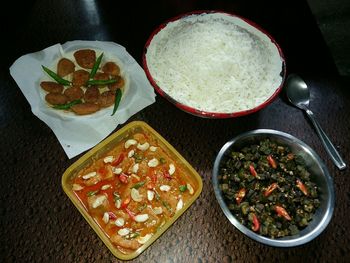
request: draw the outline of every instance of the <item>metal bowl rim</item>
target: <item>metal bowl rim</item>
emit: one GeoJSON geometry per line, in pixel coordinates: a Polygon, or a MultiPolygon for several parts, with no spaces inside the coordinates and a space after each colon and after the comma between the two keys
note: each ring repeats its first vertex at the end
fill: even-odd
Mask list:
{"type": "Polygon", "coordinates": [[[271,246],[278,247],[293,247],[302,245],[311,241],[323,232],[328,225],[333,215],[335,199],[335,195],[333,181],[324,163],[315,151],[305,143],[299,139],[287,133],[281,131],[269,129],[257,129],[255,130],[248,131],[236,136],[232,139],[223,145],[216,157],[214,164],[212,177],[214,190],[216,198],[223,212],[228,219],[237,229],[250,238],[261,243],[271,246]],[[259,137],[257,136],[276,137],[281,138],[281,139],[300,146],[303,150],[312,156],[322,171],[322,174],[327,183],[327,191],[330,193],[327,200],[326,211],[322,216],[316,227],[304,235],[293,238],[293,235],[287,239],[274,239],[262,236],[252,231],[240,223],[229,210],[221,194],[218,183],[218,179],[220,163],[226,151],[232,147],[236,143],[243,140],[254,137],[259,137]]]}

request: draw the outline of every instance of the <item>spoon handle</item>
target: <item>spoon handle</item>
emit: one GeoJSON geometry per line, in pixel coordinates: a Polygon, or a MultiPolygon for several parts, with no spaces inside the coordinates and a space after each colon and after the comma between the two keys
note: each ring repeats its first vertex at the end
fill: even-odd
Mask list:
{"type": "Polygon", "coordinates": [[[346,164],[345,163],[333,144],[332,143],[319,124],[315,118],[314,115],[312,111],[308,109],[305,110],[315,128],[317,133],[321,140],[326,150],[337,167],[341,170],[345,169],[346,168],[346,164]]]}

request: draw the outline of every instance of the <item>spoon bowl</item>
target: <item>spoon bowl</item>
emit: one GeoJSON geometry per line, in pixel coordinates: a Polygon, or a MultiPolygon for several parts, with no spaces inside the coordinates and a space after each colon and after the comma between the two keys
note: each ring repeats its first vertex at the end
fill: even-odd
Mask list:
{"type": "Polygon", "coordinates": [[[288,76],[286,83],[286,94],[290,102],[295,106],[300,109],[304,110],[313,125],[325,148],[335,165],[341,170],[345,169],[346,165],[342,158],[336,149],[315,118],[313,112],[309,109],[310,97],[310,92],[307,85],[302,78],[295,74],[292,74],[288,76]]]}
{"type": "Polygon", "coordinates": [[[306,109],[309,105],[310,92],[305,82],[298,76],[294,74],[292,74],[288,77],[287,84],[287,96],[290,102],[297,107],[301,109],[306,109]]]}

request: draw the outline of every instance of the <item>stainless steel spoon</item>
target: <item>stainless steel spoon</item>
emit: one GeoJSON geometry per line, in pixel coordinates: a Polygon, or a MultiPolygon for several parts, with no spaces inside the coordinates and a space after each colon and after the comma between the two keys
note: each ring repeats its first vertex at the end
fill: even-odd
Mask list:
{"type": "Polygon", "coordinates": [[[326,150],[337,167],[341,170],[345,169],[346,165],[342,158],[332,143],[319,124],[316,120],[312,111],[308,109],[309,103],[310,93],[308,88],[305,82],[297,75],[291,74],[288,78],[286,84],[286,90],[287,96],[290,102],[294,105],[300,109],[304,110],[314,126],[318,135],[320,138],[326,150]]]}

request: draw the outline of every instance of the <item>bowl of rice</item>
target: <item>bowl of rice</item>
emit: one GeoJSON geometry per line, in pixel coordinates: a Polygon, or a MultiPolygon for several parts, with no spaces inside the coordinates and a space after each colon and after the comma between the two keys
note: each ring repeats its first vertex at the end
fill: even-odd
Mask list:
{"type": "Polygon", "coordinates": [[[273,101],[278,95],[283,85],[286,75],[285,59],[281,49],[271,35],[254,22],[236,15],[217,11],[197,11],[178,16],[167,21],[159,26],[151,35],[145,45],[143,56],[143,67],[150,82],[158,93],[182,110],[197,116],[209,118],[230,118],[250,114],[263,108],[273,101]]]}

